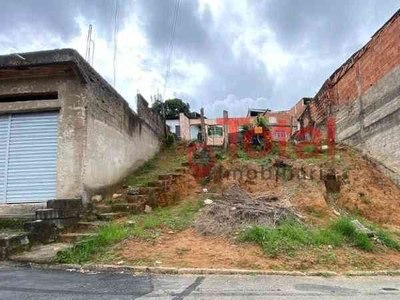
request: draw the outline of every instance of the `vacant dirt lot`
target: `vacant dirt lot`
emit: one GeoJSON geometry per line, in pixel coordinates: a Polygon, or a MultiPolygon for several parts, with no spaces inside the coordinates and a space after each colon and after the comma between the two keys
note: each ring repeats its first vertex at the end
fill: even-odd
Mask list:
{"type": "MultiPolygon", "coordinates": [[[[122,264],[186,267],[291,270],[331,270],[340,271],[349,270],[400,269],[400,189],[370,163],[351,149],[343,148],[336,152],[336,156],[329,161],[324,153],[308,159],[282,158],[275,154],[268,157],[253,159],[237,155],[219,155],[209,179],[195,180],[191,174],[186,174],[187,188],[180,188],[180,202],[170,207],[159,208],[148,214],[128,216],[115,222],[117,228],[112,228],[122,237],[114,240],[113,245],[92,255],[91,260],[95,262],[122,264]],[[349,222],[356,218],[376,232],[375,238],[369,238],[355,231],[349,222]],[[256,170],[257,176],[233,176],[228,174],[233,171],[247,174],[249,170],[256,170]],[[272,174],[269,178],[260,176],[262,168],[271,168],[272,174]],[[268,212],[271,207],[279,208],[277,216],[268,212]],[[332,174],[334,180],[327,184],[327,173],[332,174]],[[296,220],[288,223],[283,220],[289,216],[296,220]],[[213,202],[207,205],[202,204],[207,197],[213,202]],[[233,186],[239,188],[233,193],[229,188],[233,186]],[[290,176],[283,172],[282,167],[290,172],[290,176]],[[270,219],[263,220],[264,215],[270,219]],[[254,224],[261,226],[257,229],[254,224]]],[[[162,172],[170,172],[186,159],[187,149],[180,147],[172,151],[167,151],[130,178],[130,184],[144,184],[162,172]]],[[[105,231],[104,236],[110,234],[105,231]]]]}

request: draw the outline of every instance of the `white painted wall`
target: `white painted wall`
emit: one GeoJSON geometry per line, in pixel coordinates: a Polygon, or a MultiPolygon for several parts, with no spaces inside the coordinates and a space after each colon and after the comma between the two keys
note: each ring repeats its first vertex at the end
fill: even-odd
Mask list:
{"type": "Polygon", "coordinates": [[[176,134],[176,126],[179,126],[180,124],[179,120],[177,119],[175,120],[166,120],[166,124],[170,127],[170,131],[175,134],[176,134]]]}

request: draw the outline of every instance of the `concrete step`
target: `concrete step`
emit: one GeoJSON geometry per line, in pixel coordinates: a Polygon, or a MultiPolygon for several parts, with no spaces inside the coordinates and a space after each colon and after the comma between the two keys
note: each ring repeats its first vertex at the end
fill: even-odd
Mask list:
{"type": "Polygon", "coordinates": [[[144,211],[145,205],[144,201],[143,203],[135,202],[137,203],[117,203],[112,205],[112,211],[115,212],[129,212],[138,213],[144,211]]]}
{"type": "Polygon", "coordinates": [[[59,199],[55,200],[51,200],[47,201],[47,207],[45,208],[51,208],[56,210],[71,211],[79,211],[83,210],[83,203],[81,199],[59,199]]]}
{"type": "Polygon", "coordinates": [[[91,233],[79,233],[73,232],[71,233],[67,233],[59,235],[58,240],[58,242],[63,243],[74,243],[82,240],[86,238],[94,237],[97,234],[91,233]]]}
{"type": "Polygon", "coordinates": [[[3,230],[0,234],[0,261],[7,259],[10,255],[27,250],[31,247],[31,241],[29,235],[29,233],[25,232],[18,232],[3,230]]]}
{"type": "Polygon", "coordinates": [[[93,231],[97,229],[103,225],[107,223],[105,222],[98,221],[94,222],[89,222],[79,221],[81,222],[77,222],[74,227],[74,231],[78,232],[83,231],[93,231]]]}
{"type": "Polygon", "coordinates": [[[99,213],[111,213],[112,211],[112,205],[104,204],[96,204],[95,206],[95,210],[99,213]]]}
{"type": "Polygon", "coordinates": [[[147,201],[148,199],[147,195],[126,195],[126,197],[125,198],[127,203],[142,203],[147,201]]]}
{"type": "Polygon", "coordinates": [[[58,252],[73,248],[73,244],[65,243],[53,243],[51,244],[41,245],[37,246],[33,246],[30,251],[18,254],[12,255],[9,258],[9,260],[17,262],[45,264],[46,263],[50,264],[55,262],[55,258],[58,252]]]}
{"type": "Polygon", "coordinates": [[[81,211],[79,210],[63,210],[50,208],[46,208],[44,209],[40,209],[36,210],[36,219],[39,220],[64,219],[71,218],[79,218],[80,216],[81,211]]]}
{"type": "Polygon", "coordinates": [[[111,213],[105,213],[99,214],[97,215],[99,219],[99,220],[104,221],[111,221],[122,217],[126,215],[126,214],[119,212],[115,212],[111,213]]]}
{"type": "Polygon", "coordinates": [[[33,214],[34,217],[36,210],[42,208],[46,208],[46,203],[28,203],[24,204],[0,204],[0,215],[4,218],[15,218],[19,216],[26,216],[30,218],[33,214]]]}
{"type": "Polygon", "coordinates": [[[157,187],[140,187],[139,191],[139,195],[147,195],[161,192],[162,190],[161,188],[157,187]]]}

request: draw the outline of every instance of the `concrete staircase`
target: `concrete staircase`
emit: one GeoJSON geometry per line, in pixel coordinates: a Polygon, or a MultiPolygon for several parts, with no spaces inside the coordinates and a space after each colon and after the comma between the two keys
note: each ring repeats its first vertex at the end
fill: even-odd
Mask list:
{"type": "Polygon", "coordinates": [[[94,236],[98,228],[107,222],[133,213],[143,213],[147,206],[154,207],[170,205],[173,194],[185,180],[185,174],[189,172],[186,162],[181,167],[170,173],[159,175],[157,180],[150,182],[145,187],[130,187],[119,197],[110,201],[101,201],[85,208],[81,199],[50,200],[43,206],[36,207],[27,214],[8,214],[0,218],[0,260],[11,259],[17,261],[40,261],[43,257],[43,261],[47,261],[61,249],[65,249],[82,240],[94,236]],[[1,229],[7,217],[10,225],[7,230],[1,229]],[[83,216],[91,216],[91,221],[82,220],[83,216]],[[22,252],[32,248],[31,252],[22,252]]]}
{"type": "Polygon", "coordinates": [[[30,249],[33,245],[53,243],[57,241],[61,232],[72,229],[78,222],[85,210],[81,199],[66,199],[62,200],[53,200],[47,201],[45,208],[41,205],[35,209],[35,213],[23,214],[11,214],[3,215],[0,219],[1,230],[0,237],[0,260],[5,260],[10,256],[19,252],[30,249]]]}
{"type": "Polygon", "coordinates": [[[144,212],[147,206],[154,208],[155,207],[170,205],[170,195],[188,171],[188,168],[177,168],[174,173],[169,173],[158,176],[158,180],[150,182],[146,186],[140,187],[128,187],[126,192],[112,201],[104,201],[94,204],[94,210],[99,219],[102,220],[107,221],[119,218],[129,214],[141,213],[144,212]]]}

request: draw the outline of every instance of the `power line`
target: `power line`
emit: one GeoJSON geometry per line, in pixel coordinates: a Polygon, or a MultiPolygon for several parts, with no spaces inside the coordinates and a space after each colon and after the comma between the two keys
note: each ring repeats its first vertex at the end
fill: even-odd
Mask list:
{"type": "Polygon", "coordinates": [[[174,8],[172,23],[171,28],[172,28],[168,47],[167,58],[167,64],[165,77],[164,82],[163,98],[164,100],[168,80],[170,71],[172,54],[173,52],[175,35],[176,27],[178,19],[178,15],[180,3],[180,0],[176,0],[175,3],[175,10],[174,8]]]}
{"type": "Polygon", "coordinates": [[[118,23],[119,5],[119,0],[115,0],[115,11],[114,30],[114,48],[113,67],[113,85],[115,89],[116,83],[116,66],[117,56],[118,32],[118,23]]]}

